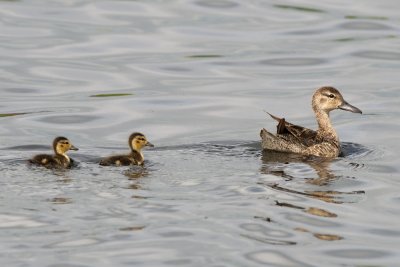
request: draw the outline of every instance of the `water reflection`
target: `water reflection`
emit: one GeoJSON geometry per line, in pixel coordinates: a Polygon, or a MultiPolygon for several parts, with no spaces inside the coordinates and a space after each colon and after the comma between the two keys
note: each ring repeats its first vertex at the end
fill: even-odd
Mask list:
{"type": "MultiPolygon", "coordinates": [[[[278,191],[288,193],[304,196],[310,198],[317,199],[329,203],[339,204],[351,202],[344,196],[351,195],[364,194],[364,191],[343,192],[336,190],[321,190],[318,188],[325,188],[329,186],[336,180],[343,177],[336,174],[331,170],[331,165],[336,159],[331,159],[312,157],[308,157],[296,154],[292,154],[269,151],[263,151],[261,159],[263,164],[260,171],[264,174],[270,174],[284,178],[284,183],[289,184],[293,182],[305,181],[304,189],[302,190],[297,185],[296,189],[291,189],[279,183],[268,183],[262,182],[263,185],[278,191]],[[298,175],[292,175],[293,169],[292,165],[297,165],[299,164],[303,165],[303,170],[309,167],[313,170],[317,177],[308,177],[314,175],[307,172],[302,172],[298,175]],[[317,185],[317,190],[313,189],[317,185]]],[[[279,201],[275,201],[276,206],[299,210],[311,215],[326,218],[336,218],[339,216],[336,213],[319,207],[304,207],[298,204],[293,204],[279,201]]],[[[344,238],[336,234],[316,232],[302,227],[298,227],[293,230],[310,233],[316,238],[325,241],[336,241],[344,238]]],[[[320,221],[300,215],[294,216],[293,214],[288,216],[288,220],[302,223],[306,222],[307,224],[316,226],[322,224],[327,228],[335,225],[328,226],[329,221],[320,221]]]]}
{"type": "MultiPolygon", "coordinates": [[[[269,151],[263,151],[262,158],[263,164],[260,171],[264,174],[271,174],[275,176],[279,176],[285,178],[285,181],[290,181],[296,178],[303,178],[307,184],[315,185],[320,187],[324,187],[330,185],[335,180],[342,178],[342,176],[334,175],[330,169],[330,165],[335,159],[318,158],[314,157],[306,157],[301,155],[284,153],[269,151]],[[291,171],[290,164],[297,164],[299,163],[304,164],[312,168],[316,173],[318,177],[302,177],[303,175],[296,177],[288,173],[291,171]]],[[[304,191],[296,190],[284,187],[277,183],[266,183],[268,184],[261,183],[271,188],[284,192],[297,194],[321,200],[327,202],[339,204],[346,202],[350,202],[352,201],[342,198],[347,195],[351,195],[364,194],[365,192],[361,190],[357,191],[345,192],[334,190],[311,190],[307,187],[304,191]]]]}
{"type": "Polygon", "coordinates": [[[74,201],[70,198],[64,197],[56,197],[52,198],[47,200],[47,201],[52,203],[55,204],[69,204],[73,202],[74,201]]]}
{"type": "Polygon", "coordinates": [[[295,245],[298,243],[288,239],[293,239],[294,235],[288,231],[284,230],[279,230],[275,228],[256,223],[245,223],[239,226],[244,230],[250,233],[241,234],[241,236],[264,243],[274,245],[295,245]]]}
{"type": "Polygon", "coordinates": [[[276,59],[272,59],[262,60],[261,59],[260,64],[268,65],[281,66],[288,66],[286,67],[294,66],[292,67],[299,66],[309,66],[320,65],[326,63],[326,60],[322,58],[274,58],[276,59]]]}
{"type": "MultiPolygon", "coordinates": [[[[275,201],[276,205],[278,206],[291,208],[301,210],[309,214],[316,216],[328,218],[335,218],[339,216],[334,213],[320,208],[312,207],[307,208],[292,204],[283,202],[275,201]]],[[[331,241],[340,240],[344,237],[334,234],[320,233],[314,233],[310,230],[303,227],[298,227],[293,229],[296,231],[305,232],[309,232],[313,234],[313,236],[321,240],[327,241],[331,241]]],[[[307,218],[303,216],[289,216],[291,220],[301,222],[307,222],[311,225],[317,225],[322,224],[327,222],[319,222],[316,220],[311,218],[307,218]]],[[[331,224],[329,225],[325,225],[327,229],[336,225],[331,224]]]]}
{"type": "MultiPolygon", "coordinates": [[[[131,166],[131,167],[123,172],[123,175],[127,177],[129,181],[129,186],[128,184],[127,189],[136,190],[140,190],[143,188],[141,183],[142,183],[141,179],[146,177],[149,176],[149,172],[147,168],[143,166],[131,166]]],[[[144,197],[136,194],[131,197],[134,198],[143,199],[147,197],[144,197]]]]}
{"type": "Polygon", "coordinates": [[[195,4],[196,4],[203,7],[214,8],[222,8],[220,9],[228,8],[232,8],[238,6],[238,4],[232,1],[222,0],[217,0],[219,1],[213,0],[214,1],[204,0],[200,0],[195,2],[195,4]]]}
{"type": "Polygon", "coordinates": [[[30,1],[0,1],[1,29],[0,37],[4,40],[0,45],[2,80],[0,160],[2,208],[0,212],[0,228],[4,229],[2,237],[3,266],[27,266],[35,259],[36,266],[103,265],[109,261],[116,265],[224,266],[229,262],[244,266],[261,264],[271,266],[316,266],[320,261],[328,265],[376,265],[395,266],[400,258],[394,253],[400,232],[393,222],[398,221],[399,205],[397,172],[398,100],[398,34],[396,6],[392,0],[383,5],[368,0],[368,4],[314,3],[307,1],[247,1],[225,0],[159,1],[48,1],[51,5],[35,5],[30,1]],[[295,103],[309,100],[309,89],[321,83],[342,84],[349,96],[378,116],[363,116],[364,120],[353,121],[349,115],[334,114],[342,140],[353,140],[385,152],[349,155],[331,162],[302,159],[272,159],[264,155],[262,161],[258,142],[247,144],[249,140],[258,140],[257,130],[263,123],[262,109],[280,110],[285,103],[288,115],[294,114],[307,125],[313,119],[306,104],[304,110],[295,103]],[[55,135],[67,131],[83,146],[82,152],[72,155],[82,166],[61,172],[32,167],[14,159],[26,159],[37,151],[48,147],[20,146],[55,135]],[[143,168],[103,168],[98,165],[98,158],[122,147],[112,147],[133,127],[150,134],[162,147],[150,152],[149,159],[160,164],[143,168]],[[363,192],[342,192],[367,188],[368,197],[357,206],[350,203],[359,201],[363,192]]]}
{"type": "MultiPolygon", "coordinates": [[[[332,234],[314,233],[311,232],[313,236],[321,240],[326,241],[334,241],[341,240],[344,238],[341,236],[332,234]]],[[[310,232],[309,230],[304,228],[299,227],[294,229],[294,230],[300,232],[308,233],[310,232]]]]}
{"type": "Polygon", "coordinates": [[[341,27],[345,29],[352,30],[390,30],[390,27],[387,26],[379,23],[373,22],[357,21],[353,21],[351,22],[347,22],[342,24],[341,27]]]}
{"type": "Polygon", "coordinates": [[[146,167],[138,166],[131,166],[130,168],[123,173],[127,178],[128,176],[128,180],[136,180],[145,177],[149,176],[149,172],[147,168],[146,167]]]}
{"type": "Polygon", "coordinates": [[[295,267],[293,266],[310,267],[315,265],[310,265],[304,262],[302,262],[291,257],[286,254],[288,253],[283,253],[279,251],[275,250],[261,250],[263,251],[252,252],[247,254],[246,256],[249,260],[268,266],[295,267]]]}
{"type": "MultiPolygon", "coordinates": [[[[71,175],[71,169],[53,169],[47,168],[43,166],[36,166],[32,164],[26,160],[20,160],[25,164],[26,164],[28,168],[32,171],[36,173],[41,173],[46,172],[43,174],[51,174],[55,176],[56,177],[55,181],[61,184],[71,184],[73,180],[73,178],[71,175]]],[[[75,168],[79,165],[75,165],[74,168],[75,168]]]]}
{"type": "Polygon", "coordinates": [[[140,225],[136,226],[132,226],[119,228],[120,231],[137,231],[142,230],[147,226],[143,225],[140,225]]]}
{"type": "Polygon", "coordinates": [[[324,217],[337,217],[337,214],[328,211],[320,208],[312,207],[306,208],[288,203],[283,202],[275,201],[276,205],[279,206],[292,208],[296,209],[303,210],[307,213],[317,216],[324,217]]]}
{"type": "Polygon", "coordinates": [[[261,168],[261,172],[265,174],[272,174],[276,176],[281,176],[287,180],[291,180],[295,178],[295,177],[285,172],[285,167],[292,163],[303,163],[309,166],[314,169],[318,176],[318,178],[306,178],[308,183],[321,186],[326,185],[331,181],[335,179],[336,177],[329,169],[331,163],[333,159],[322,158],[312,157],[308,157],[296,154],[276,152],[274,151],[265,151],[265,149],[262,153],[262,160],[263,164],[261,168]]]}

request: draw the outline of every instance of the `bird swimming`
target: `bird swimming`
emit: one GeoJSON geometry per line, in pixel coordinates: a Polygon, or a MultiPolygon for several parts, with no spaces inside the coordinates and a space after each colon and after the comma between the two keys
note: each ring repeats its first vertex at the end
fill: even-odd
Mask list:
{"type": "Polygon", "coordinates": [[[30,163],[43,166],[49,168],[70,168],[74,161],[65,153],[69,150],[78,150],[66,137],[61,136],[54,138],[53,145],[53,149],[55,153],[54,155],[46,154],[40,154],[35,156],[29,160],[30,163]]]}
{"type": "Polygon", "coordinates": [[[146,146],[153,147],[155,146],[147,140],[143,133],[135,132],[130,135],[129,140],[129,146],[131,150],[130,154],[120,155],[116,155],[108,157],[102,159],[99,164],[104,166],[108,166],[112,165],[117,166],[140,165],[143,165],[144,159],[143,154],[141,150],[146,146]]]}
{"type": "Polygon", "coordinates": [[[265,129],[261,130],[260,134],[262,141],[262,148],[265,150],[271,150],[285,152],[297,153],[310,156],[328,157],[333,158],[339,156],[341,152],[339,138],[330,121],[329,114],[332,110],[339,109],[362,114],[361,110],[345,101],[340,92],[335,87],[325,86],[316,90],[312,98],[312,108],[315,114],[318,125],[318,129],[316,131],[287,122],[284,118],[277,117],[268,113],[274,120],[278,121],[276,136],[265,129]]]}

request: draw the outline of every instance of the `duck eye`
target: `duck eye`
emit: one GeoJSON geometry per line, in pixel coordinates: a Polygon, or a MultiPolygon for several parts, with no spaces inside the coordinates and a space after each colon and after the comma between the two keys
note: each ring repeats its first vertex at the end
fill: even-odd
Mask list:
{"type": "Polygon", "coordinates": [[[335,97],[334,94],[329,94],[328,97],[330,98],[334,98],[335,97]]]}

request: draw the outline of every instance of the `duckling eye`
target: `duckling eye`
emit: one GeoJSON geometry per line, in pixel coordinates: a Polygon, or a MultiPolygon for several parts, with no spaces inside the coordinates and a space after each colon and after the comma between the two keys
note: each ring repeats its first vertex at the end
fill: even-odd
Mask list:
{"type": "Polygon", "coordinates": [[[335,97],[334,94],[329,94],[328,97],[330,98],[334,98],[335,97]]]}

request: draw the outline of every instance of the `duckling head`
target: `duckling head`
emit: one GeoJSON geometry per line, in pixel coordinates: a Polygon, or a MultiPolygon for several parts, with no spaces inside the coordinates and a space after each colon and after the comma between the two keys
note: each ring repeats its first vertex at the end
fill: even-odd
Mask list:
{"type": "Polygon", "coordinates": [[[60,136],[61,137],[56,137],[53,142],[53,148],[56,154],[64,155],[68,150],[78,150],[67,138],[60,136]]]}
{"type": "Polygon", "coordinates": [[[129,138],[129,144],[132,150],[135,150],[140,152],[142,148],[146,146],[153,147],[155,146],[147,140],[145,136],[141,133],[135,132],[136,133],[132,133],[129,138]]]}
{"type": "Polygon", "coordinates": [[[354,113],[358,113],[362,114],[361,110],[345,101],[341,94],[336,88],[332,87],[322,87],[315,91],[312,100],[312,107],[315,112],[320,111],[324,111],[322,112],[328,113],[333,110],[338,109],[349,111],[354,113]]]}

